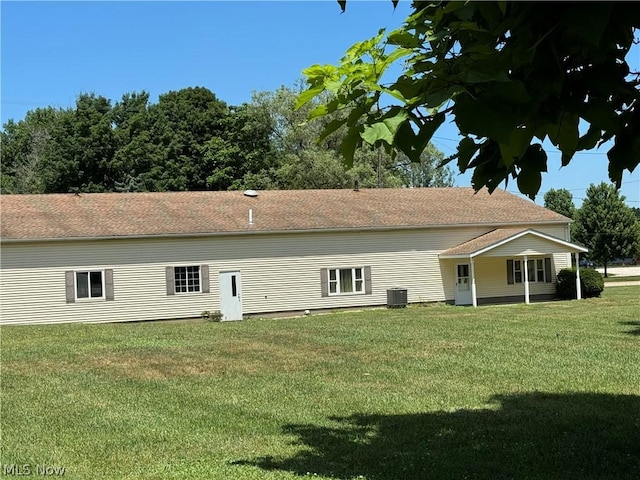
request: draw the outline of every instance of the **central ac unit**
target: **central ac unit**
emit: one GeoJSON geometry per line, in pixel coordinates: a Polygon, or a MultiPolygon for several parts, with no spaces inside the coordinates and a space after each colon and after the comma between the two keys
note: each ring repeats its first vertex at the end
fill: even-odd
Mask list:
{"type": "Polygon", "coordinates": [[[387,290],[387,306],[391,308],[399,308],[407,306],[407,289],[403,288],[395,287],[387,290]]]}

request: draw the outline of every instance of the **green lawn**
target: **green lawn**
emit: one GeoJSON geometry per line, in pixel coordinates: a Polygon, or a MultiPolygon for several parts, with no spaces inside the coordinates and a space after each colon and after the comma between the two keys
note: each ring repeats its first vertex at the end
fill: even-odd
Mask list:
{"type": "Polygon", "coordinates": [[[37,466],[65,467],[65,479],[284,479],[309,478],[394,480],[401,479],[640,479],[640,286],[606,289],[602,298],[577,301],[473,308],[444,306],[415,306],[400,310],[373,310],[277,320],[255,319],[234,323],[174,322],[128,324],[3,327],[1,333],[2,469],[28,466],[33,476],[37,466]]]}

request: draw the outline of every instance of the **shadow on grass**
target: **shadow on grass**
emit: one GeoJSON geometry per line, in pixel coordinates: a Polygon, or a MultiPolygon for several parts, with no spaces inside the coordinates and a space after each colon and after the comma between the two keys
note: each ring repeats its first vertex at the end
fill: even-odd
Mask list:
{"type": "Polygon", "coordinates": [[[420,479],[604,479],[639,479],[640,475],[640,396],[595,394],[557,394],[530,393],[519,395],[503,395],[494,397],[495,408],[398,415],[355,414],[348,417],[331,418],[333,426],[301,425],[287,425],[283,427],[284,433],[295,437],[302,450],[290,458],[265,457],[252,460],[243,460],[233,463],[257,466],[265,470],[282,470],[302,476],[312,474],[340,479],[363,478],[381,480],[420,479]]]}
{"type": "Polygon", "coordinates": [[[623,325],[634,327],[636,328],[634,328],[625,332],[626,333],[633,335],[640,335],[640,321],[628,321],[626,322],[619,322],[623,325]]]}

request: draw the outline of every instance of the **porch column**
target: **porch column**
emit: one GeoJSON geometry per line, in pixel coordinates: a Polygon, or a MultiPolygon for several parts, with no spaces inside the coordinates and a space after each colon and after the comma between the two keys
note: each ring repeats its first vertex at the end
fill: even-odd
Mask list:
{"type": "Polygon", "coordinates": [[[472,256],[470,259],[470,264],[471,284],[472,306],[477,307],[476,283],[475,278],[474,259],[472,256]]]}
{"type": "Polygon", "coordinates": [[[529,290],[528,267],[528,262],[526,254],[524,257],[523,273],[524,275],[525,298],[525,304],[529,304],[530,303],[529,290]]]}
{"type": "Polygon", "coordinates": [[[579,258],[579,254],[578,252],[574,252],[574,256],[576,264],[576,287],[577,299],[581,299],[581,283],[580,279],[579,258]]]}

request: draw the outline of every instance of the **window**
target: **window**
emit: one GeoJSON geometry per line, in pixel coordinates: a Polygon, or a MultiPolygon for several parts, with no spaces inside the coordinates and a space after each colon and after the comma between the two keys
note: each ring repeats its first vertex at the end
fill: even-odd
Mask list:
{"type": "Polygon", "coordinates": [[[103,298],[103,271],[77,271],[75,273],[76,299],[97,298],[103,298]]]}
{"type": "Polygon", "coordinates": [[[536,261],[535,259],[536,265],[536,271],[537,281],[540,282],[545,282],[546,280],[544,265],[544,261],[541,259],[537,259],[536,261]]]}
{"type": "Polygon", "coordinates": [[[544,259],[536,259],[527,261],[528,277],[529,282],[537,282],[544,283],[546,280],[546,271],[544,265],[544,259]]]}
{"type": "Polygon", "coordinates": [[[521,261],[519,260],[515,260],[514,262],[513,260],[514,268],[514,277],[515,283],[522,283],[522,276],[521,261]]]}
{"type": "Polygon", "coordinates": [[[457,267],[457,281],[458,291],[467,291],[470,289],[469,280],[469,264],[458,264],[457,267]]]}
{"type": "Polygon", "coordinates": [[[171,295],[191,293],[210,293],[209,266],[205,264],[201,265],[177,266],[170,266],[166,267],[166,294],[171,295]]]}
{"type": "Polygon", "coordinates": [[[349,268],[321,269],[321,284],[322,296],[349,294],[371,294],[371,267],[351,267],[349,268]]]}
{"type": "Polygon", "coordinates": [[[174,268],[174,277],[175,293],[186,293],[199,292],[201,291],[200,270],[200,266],[179,266],[174,268]]]}
{"type": "MultiPolygon", "coordinates": [[[[549,283],[552,281],[551,276],[551,257],[540,259],[535,259],[527,260],[527,276],[530,283],[534,282],[549,283]]],[[[524,260],[507,260],[507,284],[519,284],[524,282],[523,268],[524,260]]]]}
{"type": "Polygon", "coordinates": [[[535,260],[528,260],[527,263],[527,277],[529,282],[536,282],[535,260]]]}
{"type": "Polygon", "coordinates": [[[103,299],[107,301],[114,301],[113,269],[105,269],[103,270],[91,270],[65,271],[65,277],[66,299],[67,303],[73,303],[77,300],[103,299]]]}
{"type": "Polygon", "coordinates": [[[363,268],[345,268],[341,269],[329,269],[329,293],[332,294],[359,293],[364,293],[363,268]]]}

